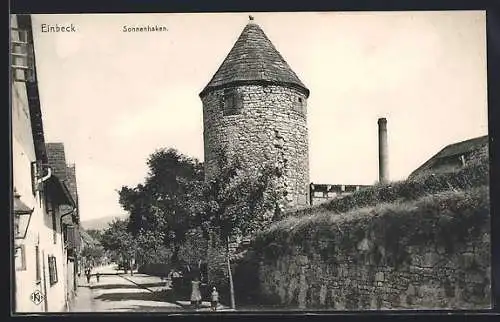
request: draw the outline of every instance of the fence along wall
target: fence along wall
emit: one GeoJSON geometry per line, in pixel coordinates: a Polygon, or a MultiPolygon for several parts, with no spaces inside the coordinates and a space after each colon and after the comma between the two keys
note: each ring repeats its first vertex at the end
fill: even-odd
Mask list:
{"type": "Polygon", "coordinates": [[[304,219],[299,223],[293,221],[260,237],[255,244],[253,254],[237,266],[235,279],[240,301],[253,296],[253,301],[270,304],[291,305],[299,308],[316,309],[320,308],[340,310],[387,309],[446,309],[491,308],[490,233],[488,187],[482,187],[467,191],[449,191],[404,204],[387,204],[359,210],[338,217],[326,213],[308,221],[304,219]]]}

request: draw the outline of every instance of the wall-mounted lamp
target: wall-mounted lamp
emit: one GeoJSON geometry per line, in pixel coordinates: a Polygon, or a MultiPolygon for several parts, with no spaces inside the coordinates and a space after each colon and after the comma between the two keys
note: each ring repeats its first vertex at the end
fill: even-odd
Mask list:
{"type": "Polygon", "coordinates": [[[32,214],[34,210],[25,205],[20,199],[20,195],[14,189],[14,211],[15,239],[24,239],[26,236],[32,214]]]}

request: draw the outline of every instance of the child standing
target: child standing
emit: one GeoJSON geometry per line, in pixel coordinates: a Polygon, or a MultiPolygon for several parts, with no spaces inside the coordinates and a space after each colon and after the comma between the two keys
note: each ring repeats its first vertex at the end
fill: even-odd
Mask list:
{"type": "Polygon", "coordinates": [[[216,312],[219,299],[219,295],[215,287],[214,286],[211,295],[211,310],[216,312]]]}

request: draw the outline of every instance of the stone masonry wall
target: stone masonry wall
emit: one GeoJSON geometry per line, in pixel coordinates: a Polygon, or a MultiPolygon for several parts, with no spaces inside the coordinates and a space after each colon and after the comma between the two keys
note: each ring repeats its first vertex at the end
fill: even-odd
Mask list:
{"type": "Polygon", "coordinates": [[[287,228],[272,233],[272,237],[256,245],[251,254],[236,266],[235,285],[239,285],[239,299],[261,304],[268,304],[301,309],[358,310],[401,309],[491,309],[491,260],[489,202],[486,188],[462,196],[464,192],[455,192],[459,196],[448,199],[429,197],[425,200],[402,207],[398,204],[379,206],[383,213],[376,209],[369,209],[353,219],[339,219],[338,224],[326,224],[332,220],[326,215],[313,224],[307,225],[294,235],[287,238],[292,230],[287,228]],[[401,209],[407,209],[404,215],[400,214],[401,209]]]}
{"type": "MultiPolygon", "coordinates": [[[[466,244],[452,257],[443,260],[443,255],[433,249],[420,249],[410,264],[404,270],[368,261],[362,264],[349,262],[332,265],[321,260],[320,256],[292,255],[281,257],[274,263],[266,263],[260,267],[259,274],[263,294],[273,297],[272,301],[301,308],[325,308],[337,310],[416,309],[469,309],[490,308],[489,304],[483,300],[489,297],[490,289],[490,280],[489,263],[482,260],[489,257],[489,245],[487,240],[475,240],[466,244]]],[[[485,239],[490,239],[488,234],[485,239]]]]}
{"type": "Polygon", "coordinates": [[[288,208],[308,205],[309,179],[308,141],[306,98],[302,92],[293,89],[277,86],[246,85],[236,87],[237,94],[240,99],[240,109],[238,113],[231,115],[224,115],[224,89],[212,91],[202,98],[203,104],[205,164],[207,177],[214,176],[217,172],[214,161],[217,149],[223,147],[227,148],[229,153],[238,153],[245,165],[250,168],[254,168],[267,161],[276,162],[281,162],[284,166],[283,186],[287,192],[286,203],[288,208]]]}

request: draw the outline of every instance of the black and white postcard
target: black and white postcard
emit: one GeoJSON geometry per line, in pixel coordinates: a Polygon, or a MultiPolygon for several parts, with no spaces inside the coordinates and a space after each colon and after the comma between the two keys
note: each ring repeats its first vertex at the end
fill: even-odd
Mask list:
{"type": "Polygon", "coordinates": [[[483,310],[492,308],[490,209],[490,179],[487,84],[486,11],[362,11],[356,12],[281,12],[105,14],[14,14],[10,15],[12,156],[12,291],[14,313],[67,312],[159,312],[192,313],[311,311],[483,310]]]}

